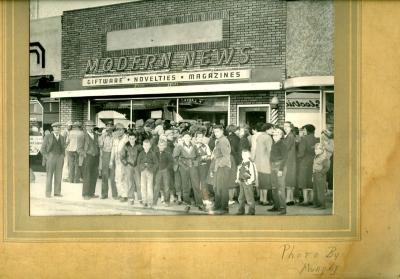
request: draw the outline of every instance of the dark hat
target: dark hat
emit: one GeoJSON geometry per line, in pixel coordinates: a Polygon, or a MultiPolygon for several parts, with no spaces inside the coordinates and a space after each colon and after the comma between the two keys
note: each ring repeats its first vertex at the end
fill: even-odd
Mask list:
{"type": "Polygon", "coordinates": [[[60,127],[61,125],[61,123],[59,122],[54,122],[56,123],[52,123],[51,126],[52,127],[60,127]]]}
{"type": "Polygon", "coordinates": [[[90,120],[89,120],[85,122],[85,126],[95,126],[94,122],[90,120]]]}

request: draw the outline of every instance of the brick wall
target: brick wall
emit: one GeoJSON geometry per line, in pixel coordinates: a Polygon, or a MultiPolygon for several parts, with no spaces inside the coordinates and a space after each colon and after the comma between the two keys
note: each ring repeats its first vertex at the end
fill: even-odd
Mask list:
{"type": "MultiPolygon", "coordinates": [[[[286,37],[286,1],[274,0],[263,1],[257,0],[198,0],[194,1],[186,0],[148,0],[87,9],[64,12],[62,19],[62,80],[83,79],[88,59],[128,55],[135,53],[147,53],[151,54],[169,51],[175,52],[176,61],[180,61],[187,50],[199,49],[212,49],[220,47],[229,47],[233,48],[252,47],[250,53],[251,57],[247,66],[252,67],[262,66],[280,69],[283,78],[285,71],[286,37]],[[190,21],[197,21],[219,13],[224,20],[224,40],[220,46],[214,42],[197,45],[178,46],[107,52],[106,47],[106,30],[110,30],[131,28],[127,23],[132,22],[142,22],[141,26],[160,24],[164,22],[172,22],[181,20],[190,21]]],[[[179,65],[172,63],[171,70],[180,70],[179,65]]],[[[201,67],[197,63],[196,68],[201,67]]]]}
{"type": "Polygon", "coordinates": [[[64,125],[69,121],[76,122],[74,121],[79,121],[82,123],[88,119],[86,118],[84,112],[86,111],[87,114],[87,100],[84,100],[80,98],[73,98],[69,99],[63,98],[61,99],[60,100],[60,120],[62,124],[63,125],[64,125]]]}
{"type": "Polygon", "coordinates": [[[237,106],[245,104],[270,104],[271,99],[275,96],[278,97],[279,102],[278,107],[278,124],[283,124],[285,115],[285,91],[256,91],[254,92],[249,92],[231,93],[230,98],[230,123],[237,125],[237,106]]]}

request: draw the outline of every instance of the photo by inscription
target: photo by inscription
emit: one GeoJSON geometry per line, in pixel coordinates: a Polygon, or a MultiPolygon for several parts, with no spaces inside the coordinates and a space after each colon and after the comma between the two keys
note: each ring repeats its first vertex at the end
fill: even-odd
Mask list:
{"type": "MultiPolygon", "coordinates": [[[[42,46],[39,51],[30,51],[30,161],[30,216],[94,215],[283,215],[332,215],[334,191],[333,174],[334,142],[334,10],[332,1],[231,0],[193,1],[162,0],[62,1],[57,5],[47,0],[30,0],[30,43],[42,46]]],[[[336,250],[324,251],[314,259],[332,256],[332,265],[320,265],[312,260],[313,255],[288,244],[282,248],[282,261],[293,262],[300,256],[307,260],[298,269],[300,274],[335,274],[337,268],[335,261],[336,250]]]]}

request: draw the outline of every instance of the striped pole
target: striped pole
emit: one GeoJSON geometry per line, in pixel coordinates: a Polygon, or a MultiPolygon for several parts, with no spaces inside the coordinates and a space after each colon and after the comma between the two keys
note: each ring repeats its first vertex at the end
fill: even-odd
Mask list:
{"type": "Polygon", "coordinates": [[[270,123],[274,125],[276,125],[278,122],[278,109],[276,108],[272,108],[271,110],[270,123]]]}

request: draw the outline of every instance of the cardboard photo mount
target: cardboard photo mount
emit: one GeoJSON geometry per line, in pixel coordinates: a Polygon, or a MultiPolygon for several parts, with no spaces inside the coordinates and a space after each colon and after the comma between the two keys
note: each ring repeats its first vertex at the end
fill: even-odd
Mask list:
{"type": "Polygon", "coordinates": [[[3,53],[6,69],[3,73],[6,81],[3,99],[3,131],[9,131],[3,134],[3,146],[8,146],[2,151],[3,162],[8,162],[3,168],[5,221],[4,234],[5,241],[41,241],[140,241],[270,241],[286,239],[291,240],[344,240],[359,239],[360,214],[360,170],[361,154],[359,137],[360,133],[360,16],[360,2],[335,1],[335,112],[335,132],[334,195],[333,214],[329,216],[253,216],[249,217],[215,216],[76,216],[30,217],[29,212],[29,135],[23,132],[29,130],[29,111],[28,82],[20,82],[29,79],[28,45],[29,41],[29,5],[25,2],[5,2],[5,24],[4,34],[7,39],[3,53]]]}

